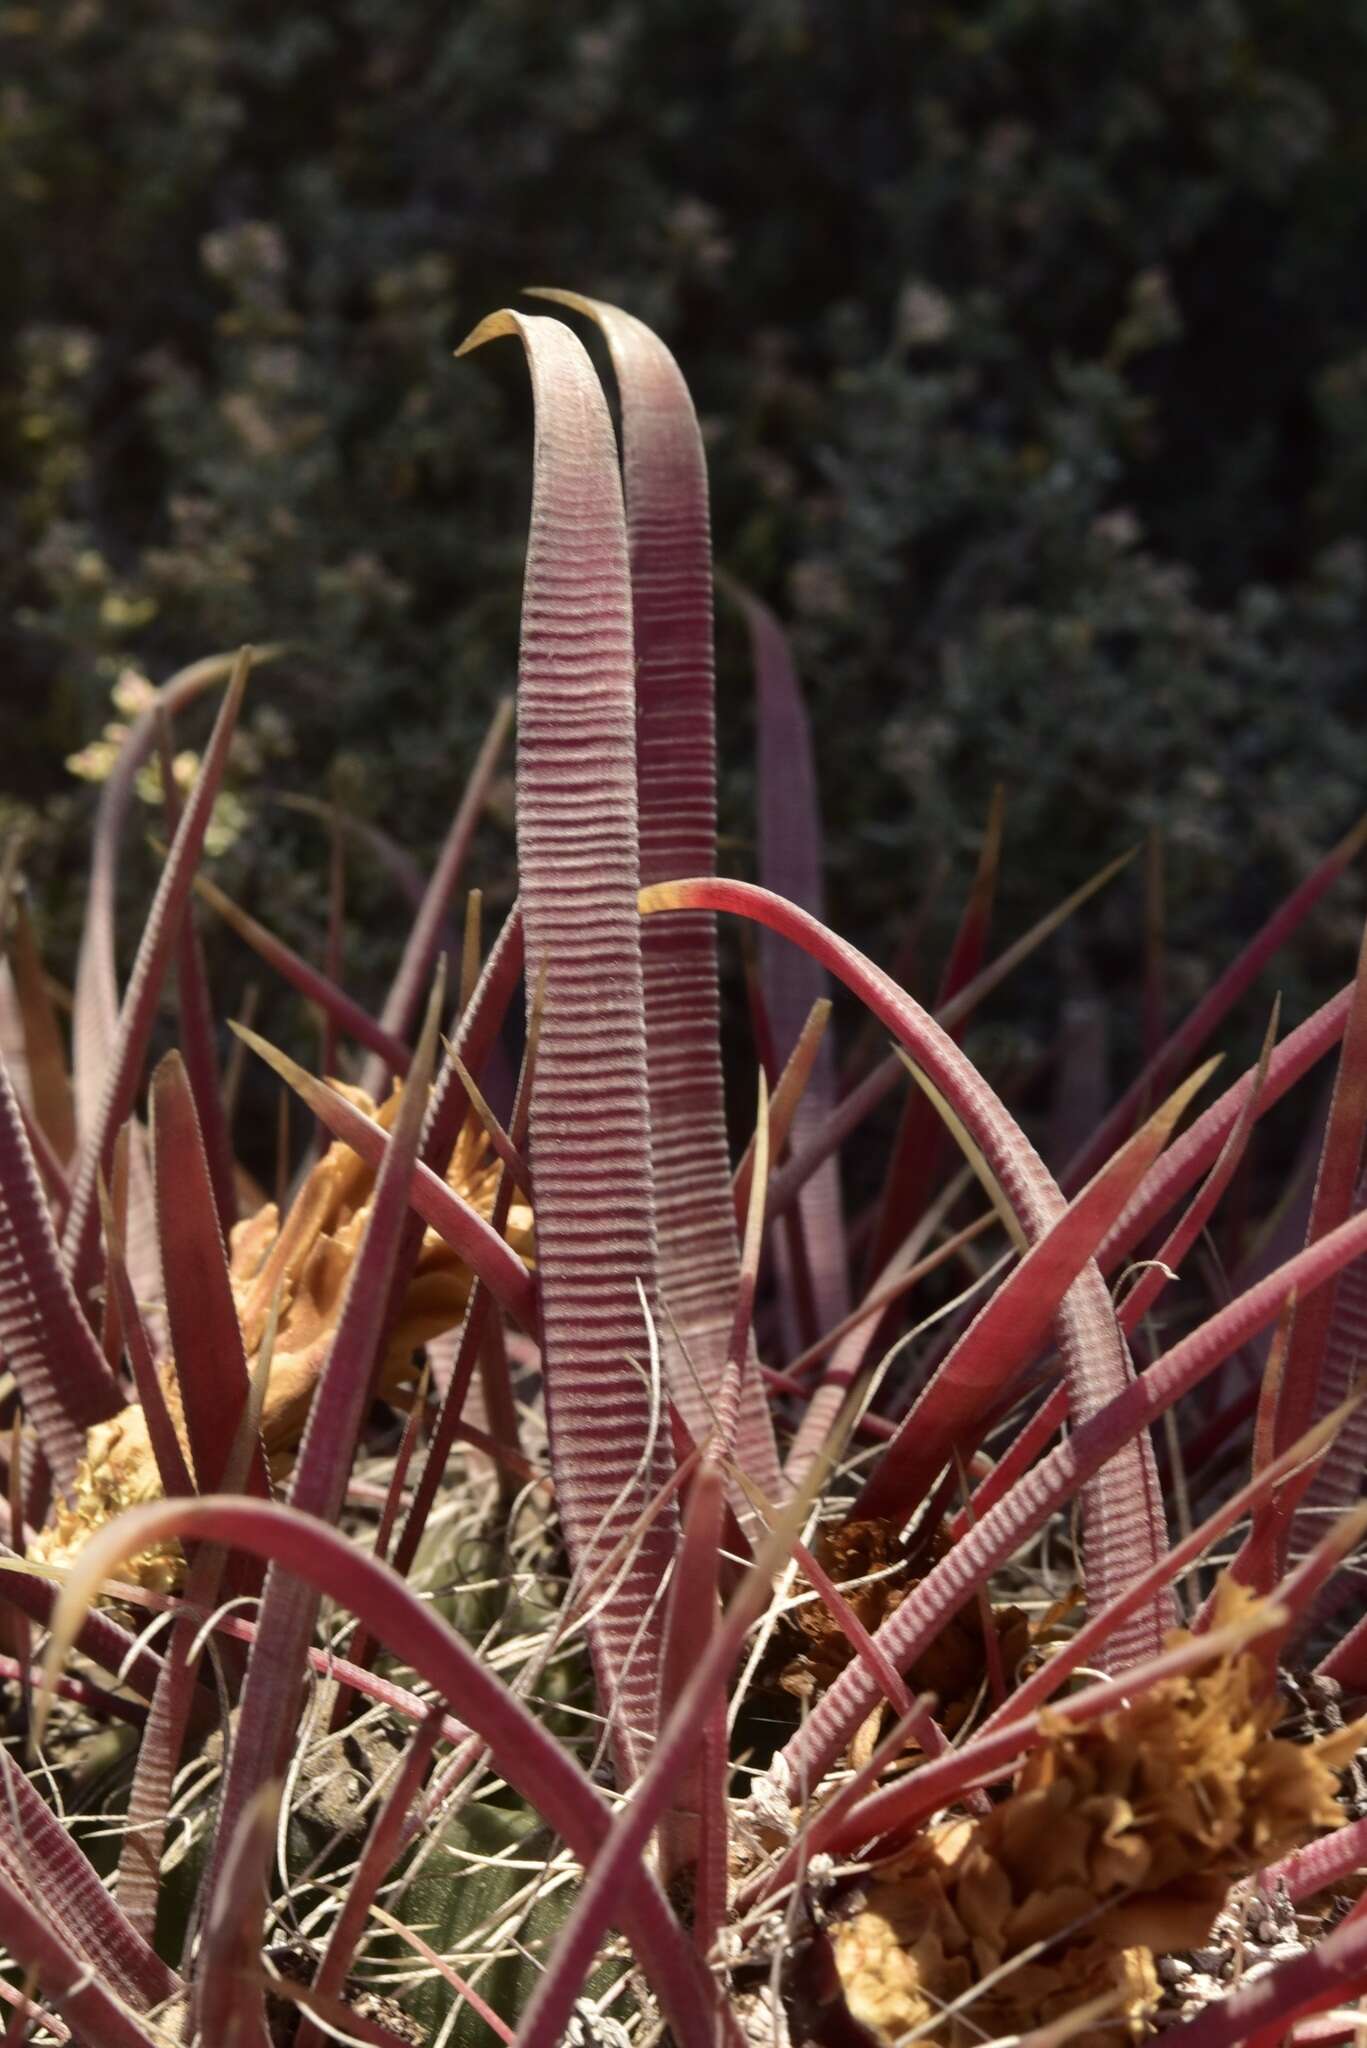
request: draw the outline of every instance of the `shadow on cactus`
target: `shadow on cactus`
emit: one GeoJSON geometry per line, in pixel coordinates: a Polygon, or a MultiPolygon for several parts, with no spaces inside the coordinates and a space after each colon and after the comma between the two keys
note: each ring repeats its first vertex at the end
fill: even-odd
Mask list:
{"type": "Polygon", "coordinates": [[[630,315],[566,293],[555,312],[496,314],[464,346],[515,339],[531,375],[536,440],[516,709],[518,902],[482,961],[477,899],[453,952],[448,923],[510,721],[498,712],[382,1003],[340,989],[341,857],[317,961],[302,958],[199,875],[253,656],[212,657],[137,700],[106,750],[69,1041],[12,859],[5,861],[0,1090],[0,1342],[7,1374],[0,1924],[8,2039],[132,2044],[561,2043],[1139,2042],[1159,2026],[1196,2048],[1332,2034],[1367,1979],[1367,1792],[1352,1701],[1367,1690],[1367,1632],[1348,1594],[1363,1565],[1366,974],[1284,1034],[1274,1013],[1260,1062],[1207,1103],[1221,1023],[1363,843],[1344,838],[1175,1030],[1163,1025],[1157,963],[1144,1073],[1050,1166],[962,1040],[979,1006],[1123,860],[1008,948],[990,950],[999,809],[931,1008],[824,922],[814,752],[782,630],[749,594],[732,590],[753,641],[760,745],[756,880],[716,873],[712,567],[703,450],[685,384],[665,347],[630,315]],[[323,1019],[323,1079],[244,1029],[230,1041],[207,986],[195,892],[323,1019]],[[1266,1111],[1331,1054],[1337,1071],[1310,1178],[1259,1228],[1224,1198],[1266,1111]],[[320,1133],[271,1201],[236,1160],[228,1052],[269,1065],[320,1133]],[[727,1143],[717,916],[758,933],[749,980],[759,1110],[742,1159],[727,1143]],[[134,794],[161,791],[169,847],[126,988],[114,967],[114,879],[134,794]],[[885,1173],[871,1204],[848,1214],[838,1152],[854,1136],[885,1173]],[[621,403],[621,450],[592,360],[564,313],[601,329],[621,403]],[[222,687],[214,729],[189,781],[175,721],[222,687]],[[840,1056],[827,1026],[837,982],[873,1023],[840,1056]],[[180,1047],[147,1071],[172,986],[180,1047]]]}

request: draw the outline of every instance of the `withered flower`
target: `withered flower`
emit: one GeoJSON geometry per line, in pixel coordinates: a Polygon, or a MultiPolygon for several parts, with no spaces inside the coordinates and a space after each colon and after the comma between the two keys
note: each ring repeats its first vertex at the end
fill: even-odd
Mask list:
{"type": "MultiPolygon", "coordinates": [[[[337,1327],[349,1277],[368,1223],[376,1176],[345,1142],[332,1143],[307,1175],[281,1224],[276,1203],[267,1202],[230,1232],[230,1280],[249,1367],[257,1360],[277,1290],[281,1307],[260,1424],[264,1446],[274,1474],[287,1471],[337,1327]]],[[[127,1507],[161,1498],[162,1488],[143,1410],[136,1402],[90,1430],[71,1501],[59,1502],[54,1524],[35,1541],[34,1560],[64,1566],[93,1531],[127,1507]]],[[[377,1391],[395,1397],[413,1378],[415,1349],[458,1324],[469,1296],[470,1272],[442,1238],[428,1228],[382,1363],[377,1391]]],[[[491,1212],[500,1169],[479,1126],[466,1123],[445,1176],[455,1191],[486,1216],[491,1212]]],[[[178,1585],[183,1563],[177,1546],[130,1561],[126,1574],[135,1582],[164,1592],[178,1585]]],[[[402,1098],[399,1086],[379,1108],[358,1088],[334,1083],[352,1103],[390,1129],[402,1098]]],[[[168,1409],[189,1459],[175,1359],[168,1357],[159,1369],[168,1409]]],[[[514,1200],[509,1216],[507,1238],[521,1254],[530,1256],[533,1217],[525,1202],[514,1200]]]]}
{"type": "MultiPolygon", "coordinates": [[[[928,1830],[902,1859],[865,1888],[854,1913],[831,1932],[846,1999],[853,2015],[887,2041],[923,2025],[936,2043],[954,2044],[1030,2029],[1109,1991],[1115,1997],[1114,2017],[1078,2035],[1079,2043],[1114,2048],[1119,2020],[1139,2039],[1157,1996],[1154,1956],[1204,1941],[1232,1882],[1343,1820],[1335,1778],[1361,1735],[1353,1729],[1312,1745],[1297,1744],[1274,1733],[1283,1711],[1258,1658],[1240,1653],[1151,1689],[1104,1718],[1073,1728],[1064,1710],[1043,1715],[1046,1739],[1029,1755],[1009,1796],[981,1819],[956,1820],[928,1830]],[[963,1997],[963,2020],[943,2008],[963,1997]]],[[[1223,1597],[1226,1618],[1250,1597],[1232,1586],[1223,1597]]]]}

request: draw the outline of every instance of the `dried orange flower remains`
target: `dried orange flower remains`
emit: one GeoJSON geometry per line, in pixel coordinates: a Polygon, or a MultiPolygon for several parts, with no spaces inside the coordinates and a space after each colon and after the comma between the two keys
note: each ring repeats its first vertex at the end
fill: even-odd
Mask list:
{"type": "MultiPolygon", "coordinates": [[[[850,2012],[886,2043],[918,2030],[942,2048],[958,2048],[1058,2020],[1097,1999],[1106,2015],[1069,2038],[1081,2048],[1114,2048],[1119,2039],[1141,2040],[1159,1995],[1154,1956],[1205,1940],[1231,1883],[1344,1820],[1335,1778],[1363,1737],[1360,1726],[1307,1746],[1274,1734],[1283,1709],[1258,1658],[1245,1652],[1153,1688],[1112,1714],[1074,1729],[1063,1710],[1044,1714],[1045,1741],[1029,1755],[1011,1794],[982,1818],[951,1820],[930,1830],[856,1895],[854,1913],[831,1929],[837,1966],[850,2012]]],[[[1221,1598],[1225,1616],[1249,1598],[1229,1583],[1221,1598]]]]}
{"type": "MultiPolygon", "coordinates": [[[[231,1230],[230,1279],[248,1365],[257,1360],[278,1289],[279,1317],[261,1415],[262,1440],[274,1474],[282,1474],[296,1449],[338,1323],[349,1277],[369,1219],[376,1184],[373,1172],[345,1142],[331,1144],[306,1177],[281,1224],[277,1205],[269,1201],[231,1230]]],[[[143,1408],[135,1403],[90,1430],[71,1500],[58,1503],[55,1522],[33,1545],[31,1556],[49,1565],[65,1566],[93,1532],[125,1508],[160,1498],[163,1490],[143,1408]]],[[[389,1336],[378,1382],[379,1393],[398,1396],[414,1377],[413,1354],[419,1346],[459,1324],[469,1295],[470,1271],[441,1237],[427,1229],[399,1316],[389,1336]]],[[[445,1177],[458,1194],[487,1217],[492,1208],[500,1168],[479,1125],[466,1122],[445,1177]]],[[[182,1560],[178,1545],[131,1560],[125,1576],[155,1590],[171,1590],[180,1583],[182,1560]]],[[[392,1125],[403,1093],[398,1085],[380,1108],[360,1089],[334,1081],[333,1086],[386,1129],[392,1125]]],[[[190,1460],[174,1358],[166,1358],[159,1372],[170,1415],[190,1460]]],[[[509,1213],[507,1239],[523,1256],[530,1256],[533,1217],[527,1204],[515,1199],[509,1213]]]]}

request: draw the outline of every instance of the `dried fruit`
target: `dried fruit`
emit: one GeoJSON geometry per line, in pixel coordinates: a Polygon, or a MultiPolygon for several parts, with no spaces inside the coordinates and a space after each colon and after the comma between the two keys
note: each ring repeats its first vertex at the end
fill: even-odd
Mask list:
{"type": "MultiPolygon", "coordinates": [[[[1360,1737],[1357,1730],[1304,1746],[1274,1733],[1283,1711],[1256,1656],[1242,1654],[1152,1688],[1105,1717],[1073,1729],[1064,1711],[1043,1715],[1047,1739],[1029,1755],[1010,1795],[981,1820],[954,1820],[931,1830],[863,1892],[857,1911],[831,1932],[846,2000],[855,2016],[887,2040],[937,2019],[933,2039],[955,2045],[1040,2024],[1108,1991],[1136,2040],[1158,1995],[1154,1955],[1204,1940],[1233,1881],[1342,1820],[1335,1775],[1360,1737]],[[963,2017],[943,2009],[961,1999],[963,2017]]],[[[1116,2039],[1116,2017],[1077,2038],[1100,2048],[1116,2039]]],[[[1250,1598],[1229,1581],[1221,1603],[1227,1616],[1250,1598]]]]}

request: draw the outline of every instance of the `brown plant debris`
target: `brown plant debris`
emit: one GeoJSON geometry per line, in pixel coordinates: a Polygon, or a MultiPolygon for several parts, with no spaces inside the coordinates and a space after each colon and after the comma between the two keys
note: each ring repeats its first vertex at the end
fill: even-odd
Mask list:
{"type": "MultiPolygon", "coordinates": [[[[1284,1711],[1257,1658],[1244,1652],[1151,1689],[1105,1718],[1073,1728],[1064,1710],[1044,1714],[1045,1741],[1028,1756],[1009,1795],[982,1819],[953,1819],[932,1828],[852,1899],[852,1912],[830,1930],[839,1973],[850,2012],[884,2042],[918,2029],[944,2048],[1031,2029],[1108,1993],[1113,2015],[1076,2036],[1081,2048],[1113,2048],[1127,2025],[1131,2040],[1142,2039],[1161,1996],[1155,1958],[1205,1941],[1234,1881],[1343,1821],[1336,1780],[1362,1736],[1357,1728],[1305,1745],[1274,1733],[1284,1711]]],[[[1223,1597],[1227,1615],[1250,1597],[1231,1587],[1223,1597]]]]}
{"type": "MultiPolygon", "coordinates": [[[[864,1627],[872,1635],[920,1582],[901,1549],[898,1524],[882,1518],[847,1522],[823,1533],[816,1555],[864,1627]]],[[[905,1674],[912,1693],[935,1695],[937,1720],[948,1735],[956,1734],[974,1712],[987,1678],[983,1621],[976,1605],[961,1609],[905,1674]]],[[[827,1689],[854,1654],[851,1644],[825,1603],[816,1598],[790,1611],[774,1634],[779,1686],[797,1698],[810,1699],[827,1689]]],[[[1019,1608],[991,1610],[1002,1667],[1008,1686],[1031,1643],[1029,1624],[1019,1608]]]]}
{"type": "MultiPolygon", "coordinates": [[[[281,1224],[276,1203],[268,1202],[233,1228],[230,1240],[230,1280],[249,1369],[257,1359],[278,1289],[281,1308],[261,1417],[262,1441],[276,1477],[289,1468],[339,1320],[348,1280],[370,1217],[376,1176],[344,1141],[333,1142],[310,1170],[281,1224]]],[[[59,1501],[54,1522],[31,1546],[33,1561],[64,1567],[96,1529],[125,1508],[161,1498],[162,1487],[143,1408],[136,1402],[90,1430],[70,1501],[59,1501]]],[[[470,1271],[440,1236],[427,1229],[399,1316],[388,1338],[376,1391],[397,1396],[414,1379],[413,1354],[419,1347],[460,1323],[470,1290],[470,1271]]],[[[492,1209],[500,1168],[479,1125],[466,1122],[446,1175],[449,1186],[487,1217],[492,1209]]],[[[124,1571],[130,1581],[164,1593],[178,1587],[183,1563],[178,1545],[131,1560],[124,1571]]],[[[360,1089],[333,1081],[332,1086],[387,1129],[392,1127],[403,1092],[398,1085],[380,1108],[360,1089]]],[[[158,1369],[169,1412],[190,1461],[175,1361],[169,1356],[158,1369]]],[[[506,1236],[525,1257],[531,1255],[531,1209],[515,1199],[506,1236]]]]}

